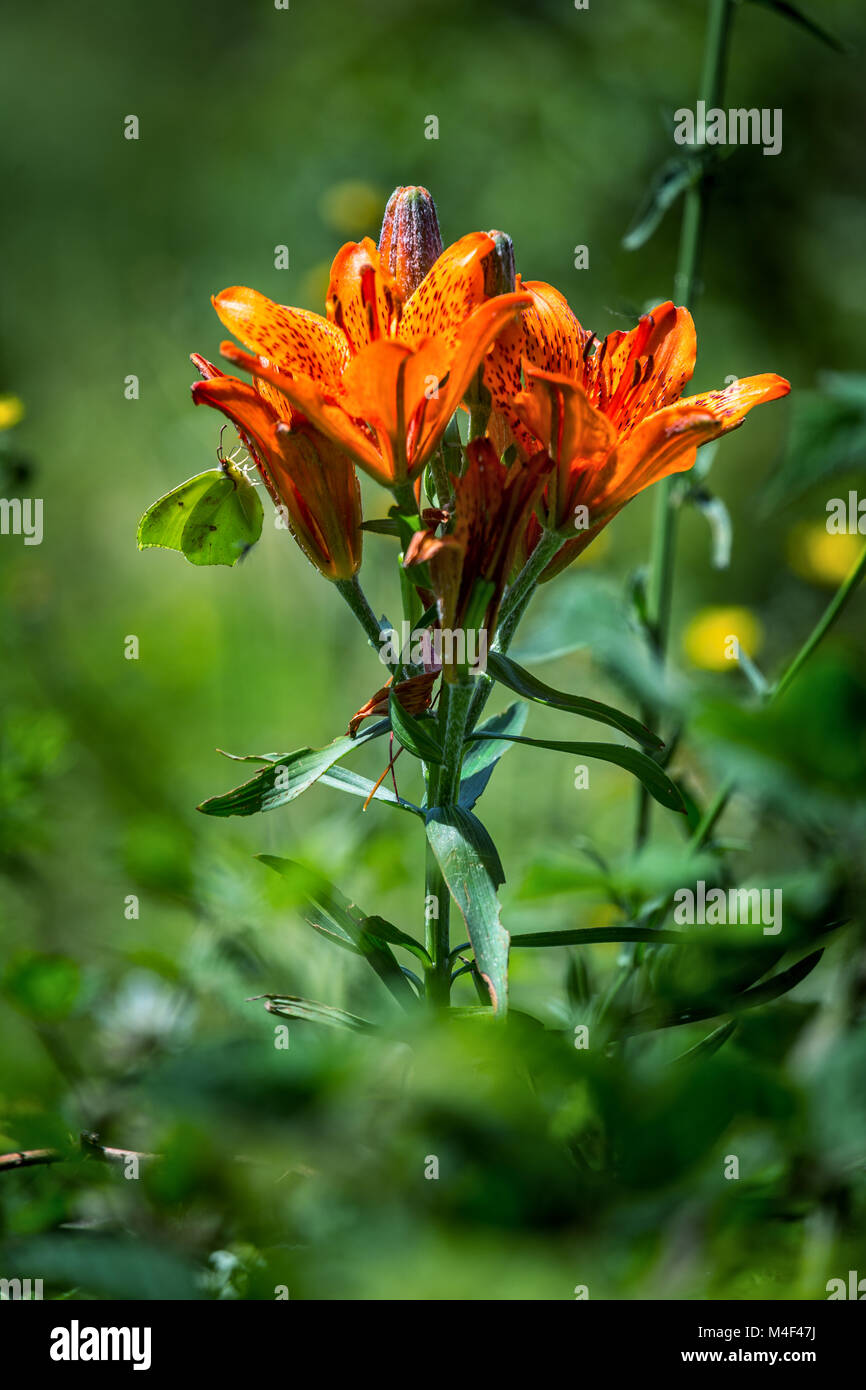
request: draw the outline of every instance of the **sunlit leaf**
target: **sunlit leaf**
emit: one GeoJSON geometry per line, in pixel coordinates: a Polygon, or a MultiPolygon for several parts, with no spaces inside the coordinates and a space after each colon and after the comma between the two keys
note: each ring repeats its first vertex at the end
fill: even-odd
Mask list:
{"type": "Polygon", "coordinates": [[[320,785],[330,786],[365,800],[371,799],[389,804],[423,818],[424,813],[421,808],[395,794],[385,782],[377,785],[370,779],[348,769],[335,765],[318,779],[320,785]]]}
{"type": "Polygon", "coordinates": [[[496,1012],[505,1013],[507,1006],[507,982],[509,935],[501,923],[497,888],[505,880],[498,855],[487,831],[472,813],[455,806],[432,808],[427,817],[427,837],[447,885],[464,919],[479,971],[486,983],[496,1012]]]}
{"type": "Polygon", "coordinates": [[[312,785],[340,759],[353,750],[389,731],[389,721],[382,720],[362,731],[354,738],[344,735],[322,749],[303,748],[276,758],[246,782],[228,792],[207,799],[196,808],[205,814],[217,816],[244,816],[274,809],[294,800],[312,785]]]}
{"type": "Polygon", "coordinates": [[[401,704],[392,686],[389,695],[389,706],[391,725],[395,736],[400,744],[415,756],[428,763],[441,764],[443,756],[436,720],[428,717],[417,718],[406,711],[401,704]]]}

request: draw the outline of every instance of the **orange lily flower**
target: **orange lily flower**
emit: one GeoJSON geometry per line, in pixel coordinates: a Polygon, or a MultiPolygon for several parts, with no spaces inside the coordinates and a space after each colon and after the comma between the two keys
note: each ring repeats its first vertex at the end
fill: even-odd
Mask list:
{"type": "Polygon", "coordinates": [[[469,463],[464,476],[452,479],[455,496],[452,532],[438,537],[431,528],[415,532],[406,551],[404,566],[427,563],[438,603],[441,626],[453,632],[467,627],[486,630],[488,644],[492,640],[503,593],[514,566],[515,556],[530,515],[539,499],[553,465],[545,451],[539,451],[527,462],[517,460],[509,466],[502,463],[489,439],[480,437],[467,446],[469,463]]]}
{"type": "Polygon", "coordinates": [[[529,294],[511,294],[485,300],[485,261],[496,251],[492,239],[482,233],[472,233],[448,248],[406,301],[371,239],[345,245],[333,262],[326,319],[302,310],[280,306],[251,289],[236,287],[222,292],[213,301],[223,323],[253,352],[243,352],[230,342],[220,348],[228,359],[251,373],[272,401],[274,387],[319,430],[378,481],[393,488],[419,476],[498,333],[531,301],[529,294]]]}
{"type": "Polygon", "coordinates": [[[218,409],[232,421],[245,448],[252,458],[276,505],[283,508],[291,533],[308,558],[325,577],[333,581],[351,579],[361,566],[362,546],[360,490],[352,461],[303,418],[295,418],[283,399],[272,404],[262,390],[223,372],[196,354],[192,359],[205,378],[191,387],[194,404],[204,403],[218,409]]]}
{"type": "MultiPolygon", "coordinates": [[[[532,296],[532,306],[502,334],[485,365],[485,384],[521,451],[527,455],[542,446],[555,462],[542,509],[547,527],[564,533],[582,525],[582,534],[569,541],[543,576],[548,579],[564,567],[632,497],[661,478],[693,467],[697,447],[738,427],[753,406],[787,395],[791,385],[781,376],[766,374],[740,379],[726,388],[681,399],[681,392],[694,370],[696,347],[694,323],[688,310],[666,301],[644,316],[630,332],[615,331],[601,341],[581,326],[561,294],[542,282],[529,282],[522,288],[532,296]]],[[[526,541],[530,552],[542,529],[533,519],[526,541]]]]}

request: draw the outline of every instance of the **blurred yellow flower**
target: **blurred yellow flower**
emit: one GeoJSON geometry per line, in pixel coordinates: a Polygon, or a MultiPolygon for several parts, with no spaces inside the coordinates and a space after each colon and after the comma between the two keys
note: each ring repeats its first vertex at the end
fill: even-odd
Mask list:
{"type": "Polygon", "coordinates": [[[327,225],[340,233],[357,237],[373,228],[377,228],[381,220],[386,199],[381,190],[363,181],[350,180],[337,183],[323,193],[318,207],[323,220],[327,225]]]}
{"type": "Polygon", "coordinates": [[[314,306],[318,312],[327,298],[330,281],[331,265],[330,261],[322,261],[316,263],[305,272],[302,279],[300,296],[301,302],[305,305],[314,306]]]}
{"type": "Polygon", "coordinates": [[[683,635],[683,648],[690,661],[696,666],[706,670],[723,670],[732,662],[736,662],[740,649],[753,658],[763,643],[763,633],[759,620],[748,608],[733,606],[719,606],[703,608],[691,618],[683,635]]]}
{"type": "Polygon", "coordinates": [[[24,405],[16,396],[0,396],[0,430],[4,430],[12,427],[18,423],[24,414],[24,405]]]}
{"type": "Polygon", "coordinates": [[[847,576],[860,552],[862,540],[859,535],[851,533],[830,534],[822,522],[800,523],[793,527],[788,537],[787,552],[789,566],[799,576],[810,582],[835,587],[847,576]]]}

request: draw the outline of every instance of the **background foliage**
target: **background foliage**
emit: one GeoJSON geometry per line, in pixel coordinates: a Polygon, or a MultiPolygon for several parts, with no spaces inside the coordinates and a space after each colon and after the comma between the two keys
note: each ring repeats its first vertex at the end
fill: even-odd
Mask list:
{"type": "MultiPolygon", "coordinates": [[[[861,372],[866,204],[860,148],[864,112],[860,67],[756,4],[737,12],[727,104],[783,108],[785,146],[777,159],[746,147],[723,162],[712,197],[695,389],[766,369],[788,376],[795,394],[721,445],[709,480],[733,518],[731,567],[713,569],[708,521],[697,507],[683,510],[674,620],[675,689],[693,724],[674,766],[702,799],[732,770],[746,783],[721,828],[737,880],[782,885],[803,922],[851,921],[793,995],[748,1014],[718,1053],[672,1064],[712,1023],[632,1038],[607,1058],[569,1046],[589,985],[601,992],[616,978],[617,946],[514,952],[512,1001],[549,1031],[517,1018],[504,1036],[468,1022],[374,1039],[292,1023],[289,1051],[274,1050],[273,1020],[245,997],[268,991],[308,995],[387,1022],[388,995],[300,921],[289,886],[251,859],[260,851],[316,865],[373,912],[419,933],[424,837],[384,805],[366,811],[324,786],[271,816],[230,822],[197,816],[195,803],[239,780],[213,750],[253,751],[327,743],[380,682],[381,671],[332,593],[267,517],[262,542],[237,569],[199,569],[166,552],[136,552],[135,524],[151,498],[215,463],[216,422],[189,404],[189,350],[214,355],[221,333],[208,295],[235,282],[320,310],[331,256],[344,239],[374,233],[392,186],[417,181],[434,191],[446,242],[475,227],[511,232],[523,275],[554,281],[595,332],[611,330],[671,293],[679,209],[634,253],[620,243],[669,148],[672,111],[694,101],[703,35],[703,4],[621,0],[579,13],[560,3],[440,3],[430,20],[395,0],[303,7],[81,3],[5,13],[0,389],[25,401],[25,421],[2,438],[3,493],[45,498],[44,544],[0,537],[2,608],[0,1150],[57,1145],[71,1155],[62,1165],[0,1174],[1,1273],[44,1277],[55,1295],[134,1297],[291,1297],[568,1298],[580,1283],[595,1297],[822,1297],[826,1280],[862,1265],[866,1121],[862,883],[865,677],[861,598],[777,710],[755,715],[743,673],[718,660],[719,633],[750,628],[755,661],[772,675],[798,647],[856,554],[856,538],[826,536],[825,504],[863,479],[863,385],[841,375],[861,372]],[[79,1132],[165,1157],[132,1182],[80,1150],[79,1132]],[[740,1182],[720,1177],[729,1153],[740,1155],[740,1182]],[[140,141],[122,139],[126,114],[140,116],[140,141]],[[290,270],[274,270],[274,245],[290,247],[290,270]],[[590,269],[574,270],[574,245],[589,246],[590,269]],[[123,399],[127,373],[141,380],[140,400],[123,399]],[[440,117],[439,141],[422,138],[429,113],[440,117]],[[440,1181],[423,1179],[428,1154],[439,1156],[440,1181]],[[126,635],[139,637],[140,659],[124,660],[126,635]],[[140,919],[124,918],[127,895],[139,896],[140,919]]],[[[504,918],[512,932],[610,925],[619,897],[679,883],[681,832],[659,812],[650,851],[633,866],[634,785],[618,768],[594,765],[590,791],[576,791],[570,759],[515,747],[502,762],[484,815],[505,861],[504,918]],[[578,879],[587,835],[611,868],[578,879]]],[[[556,655],[535,669],[549,683],[617,702],[640,693],[645,664],[624,603],[628,578],[647,556],[652,505],[640,498],[531,613],[514,655],[556,655]]],[[[719,965],[709,950],[689,967],[662,958],[653,987],[675,1006],[718,987],[719,965]]],[[[866,26],[857,0],[832,0],[819,18],[858,49],[866,26]]],[[[574,739],[573,716],[534,706],[526,731],[574,739]]],[[[374,776],[382,765],[376,744],[357,763],[374,776]]]]}

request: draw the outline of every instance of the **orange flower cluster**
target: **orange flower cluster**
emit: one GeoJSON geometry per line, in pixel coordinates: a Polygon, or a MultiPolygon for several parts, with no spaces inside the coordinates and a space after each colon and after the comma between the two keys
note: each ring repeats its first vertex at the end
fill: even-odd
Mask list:
{"type": "Polygon", "coordinates": [[[615,331],[602,340],[582,327],[561,294],[547,284],[514,278],[511,242],[501,233],[472,232],[443,250],[434,206],[426,189],[398,188],[389,202],[379,248],[369,239],[343,246],[332,265],[325,316],[277,304],[251,288],[232,287],[213,298],[217,314],[244,348],[225,341],[221,354],[252,377],[250,384],[194,357],[204,378],[193,387],[193,398],[229,416],[302,549],[328,579],[349,580],[361,563],[361,509],[356,467],[404,497],[407,483],[419,498],[424,467],[439,451],[446,428],[467,397],[489,403],[484,437],[472,443],[445,510],[433,510],[405,554],[406,566],[423,566],[433,586],[443,623],[484,622],[491,635],[502,596],[518,564],[529,556],[545,530],[559,532],[565,542],[544,577],[565,566],[633,496],[661,478],[692,467],[698,446],[739,426],[752,406],[786,395],[790,385],[776,374],[743,378],[722,390],[681,398],[694,369],[697,338],[689,311],[664,302],[627,332],[615,331]]]}

